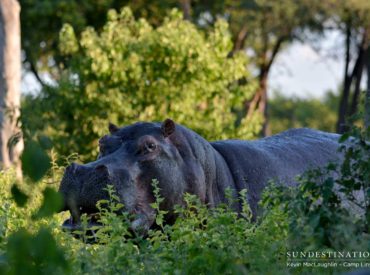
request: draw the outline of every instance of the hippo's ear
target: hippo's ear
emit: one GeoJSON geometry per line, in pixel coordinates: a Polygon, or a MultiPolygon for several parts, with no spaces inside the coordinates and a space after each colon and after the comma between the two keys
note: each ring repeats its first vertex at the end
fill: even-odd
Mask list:
{"type": "Polygon", "coordinates": [[[166,137],[167,137],[171,135],[175,130],[175,125],[174,121],[170,119],[166,119],[162,124],[161,126],[161,130],[165,138],[166,137]]]}
{"type": "Polygon", "coordinates": [[[118,131],[119,129],[119,127],[114,124],[110,122],[109,123],[109,127],[108,125],[109,131],[111,134],[112,134],[118,131]]]}

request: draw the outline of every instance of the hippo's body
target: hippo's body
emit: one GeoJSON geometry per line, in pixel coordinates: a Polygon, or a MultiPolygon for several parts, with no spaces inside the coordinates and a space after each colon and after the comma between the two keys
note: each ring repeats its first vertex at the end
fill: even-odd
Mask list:
{"type": "Polygon", "coordinates": [[[254,215],[263,190],[267,183],[271,180],[288,186],[292,186],[296,184],[296,177],[305,171],[312,168],[322,167],[332,161],[338,161],[341,157],[338,151],[339,143],[338,144],[339,135],[305,128],[299,129],[291,129],[273,136],[254,141],[229,140],[211,143],[215,150],[219,152],[225,160],[232,175],[232,179],[236,190],[246,189],[248,194],[248,201],[254,215]]]}
{"type": "MultiPolygon", "coordinates": [[[[98,200],[106,198],[105,188],[107,184],[113,185],[126,210],[133,214],[132,229],[149,229],[154,222],[155,212],[150,206],[154,199],[151,183],[153,179],[157,179],[164,201],[160,207],[169,211],[168,220],[175,218],[171,214],[174,205],[183,203],[183,197],[186,192],[197,195],[202,202],[212,207],[226,201],[225,189],[230,188],[236,197],[242,189],[247,189],[248,201],[255,217],[257,213],[257,205],[263,190],[270,179],[290,186],[295,184],[295,177],[310,168],[321,167],[331,161],[336,161],[341,158],[338,148],[338,135],[309,129],[293,129],[274,136],[254,141],[231,140],[219,141],[210,143],[194,132],[167,119],[162,123],[138,123],[122,128],[110,125],[110,134],[100,140],[100,156],[96,161],[83,165],[74,164],[67,168],[60,189],[65,199],[66,209],[70,210],[76,223],[81,212],[92,213],[96,211],[95,205],[98,200]]],[[[235,210],[241,210],[239,204],[235,210]]]]}

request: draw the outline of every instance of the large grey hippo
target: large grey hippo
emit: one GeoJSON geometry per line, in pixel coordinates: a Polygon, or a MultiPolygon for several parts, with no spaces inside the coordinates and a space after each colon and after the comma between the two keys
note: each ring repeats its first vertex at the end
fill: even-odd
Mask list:
{"type": "MultiPolygon", "coordinates": [[[[338,150],[338,135],[309,129],[292,129],[273,136],[254,141],[232,140],[209,142],[193,131],[166,118],[163,123],[140,122],[126,127],[120,128],[112,124],[108,125],[110,133],[99,140],[100,154],[97,160],[83,165],[73,164],[67,167],[60,186],[60,191],[64,198],[65,204],[64,210],[70,210],[72,217],[70,227],[77,226],[81,213],[97,213],[96,202],[107,197],[106,188],[108,184],[112,185],[128,213],[132,214],[131,229],[145,232],[153,225],[156,213],[149,205],[154,202],[152,179],[158,180],[161,194],[164,200],[160,207],[168,211],[167,222],[171,222],[175,218],[172,211],[174,204],[183,205],[183,197],[186,192],[197,195],[201,201],[211,207],[227,201],[224,190],[229,187],[236,198],[242,189],[247,189],[247,199],[254,217],[257,215],[257,206],[263,190],[271,179],[290,186],[295,184],[295,177],[310,168],[321,167],[331,161],[337,161],[340,157],[338,150]]],[[[236,211],[240,211],[241,205],[235,205],[236,211]]]]}

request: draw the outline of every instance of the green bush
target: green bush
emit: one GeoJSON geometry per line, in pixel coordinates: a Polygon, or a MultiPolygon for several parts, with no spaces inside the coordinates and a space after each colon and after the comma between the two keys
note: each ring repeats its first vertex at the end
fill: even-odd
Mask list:
{"type": "Polygon", "coordinates": [[[174,10],[159,28],[153,28],[143,19],[135,20],[129,8],[124,8],[119,14],[113,10],[109,12],[107,22],[100,33],[88,27],[77,39],[71,25],[65,25],[60,33],[60,49],[68,60],[68,65],[56,86],[46,88],[36,97],[30,96],[25,98],[23,106],[23,122],[25,130],[29,132],[41,131],[52,139],[58,153],[68,155],[72,152],[79,152],[85,160],[97,156],[97,139],[107,133],[108,121],[122,125],[130,124],[139,121],[161,121],[168,117],[193,129],[208,139],[235,138],[251,138],[260,130],[261,119],[257,114],[250,120],[243,119],[242,106],[245,100],[251,97],[256,87],[246,69],[248,64],[245,55],[240,53],[232,57],[227,57],[233,46],[227,23],[220,19],[209,33],[204,33],[191,23],[183,20],[181,13],[174,10]]]}
{"type": "MultiPolygon", "coordinates": [[[[27,207],[19,208],[11,198],[10,188],[12,184],[7,175],[2,175],[0,180],[4,187],[1,198],[1,204],[8,207],[0,212],[1,221],[7,220],[2,225],[0,248],[0,273],[5,274],[50,274],[50,270],[57,274],[115,274],[119,273],[132,274],[152,273],[159,274],[195,273],[206,274],[249,274],[270,273],[272,265],[275,274],[286,274],[284,258],[287,234],[287,225],[284,221],[286,217],[279,209],[272,211],[260,225],[250,223],[250,212],[245,201],[242,215],[246,218],[241,218],[226,204],[212,210],[201,204],[196,197],[189,195],[185,198],[188,207],[175,209],[179,217],[173,225],[165,225],[159,217],[156,221],[160,230],[151,230],[146,238],[135,236],[128,229],[128,216],[117,215],[114,211],[122,207],[111,188],[109,192],[111,196],[109,201],[101,201],[109,208],[101,208],[100,220],[104,227],[98,227],[94,237],[85,230],[78,230],[79,240],[61,230],[60,225],[67,215],[63,214],[35,219],[34,215],[42,203],[42,192],[46,185],[47,179],[37,188],[26,190],[28,185],[20,186],[29,196],[27,207]],[[92,237],[95,243],[90,243],[92,237]]],[[[159,204],[153,204],[154,209],[159,204]]]]}

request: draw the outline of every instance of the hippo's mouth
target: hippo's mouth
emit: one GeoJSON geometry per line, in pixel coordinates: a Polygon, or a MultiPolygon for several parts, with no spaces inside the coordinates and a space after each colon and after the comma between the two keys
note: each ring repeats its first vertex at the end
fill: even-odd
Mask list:
{"type": "Polygon", "coordinates": [[[89,214],[88,216],[87,214],[87,219],[81,222],[81,218],[76,220],[72,215],[69,219],[66,219],[62,224],[62,230],[70,234],[74,237],[78,239],[82,239],[84,242],[89,243],[94,243],[98,242],[98,239],[96,234],[98,229],[99,228],[103,226],[101,222],[100,223],[99,218],[97,214],[89,214]]]}
{"type": "Polygon", "coordinates": [[[86,223],[81,222],[80,219],[77,220],[72,217],[74,216],[72,216],[68,219],[65,220],[62,225],[62,228],[64,231],[71,232],[78,230],[82,230],[84,229],[88,230],[92,230],[96,228],[96,227],[100,227],[103,225],[102,224],[99,220],[99,216],[96,214],[89,214],[91,215],[87,215],[86,223]]]}
{"type": "MultiPolygon", "coordinates": [[[[62,230],[66,232],[71,233],[74,237],[79,238],[83,235],[88,237],[90,240],[88,241],[97,242],[96,231],[105,225],[100,221],[100,213],[82,213],[87,216],[84,220],[81,216],[83,215],[77,215],[71,211],[71,216],[63,222],[62,226],[62,230]]],[[[153,226],[154,220],[154,216],[150,216],[146,214],[142,213],[136,213],[131,215],[129,223],[128,230],[132,236],[145,236],[149,230],[153,226]]]]}

